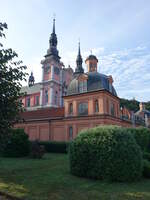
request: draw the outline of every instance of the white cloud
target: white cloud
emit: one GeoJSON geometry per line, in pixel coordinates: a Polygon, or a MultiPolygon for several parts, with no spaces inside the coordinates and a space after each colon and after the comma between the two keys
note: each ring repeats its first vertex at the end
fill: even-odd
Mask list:
{"type": "MultiPolygon", "coordinates": [[[[115,87],[119,97],[129,98],[130,99],[134,97],[140,101],[150,101],[150,50],[144,46],[140,46],[130,49],[126,49],[112,52],[108,51],[102,47],[92,49],[92,53],[97,56],[99,61],[98,68],[98,72],[113,76],[114,82],[115,87]]],[[[41,59],[38,57],[32,59],[30,63],[27,64],[28,68],[29,75],[32,70],[35,77],[36,82],[40,82],[42,73],[40,61],[41,59]]],[[[66,66],[70,64],[73,69],[75,69],[77,52],[73,51],[74,52],[67,52],[62,55],[62,60],[66,66]]],[[[83,64],[86,72],[86,67],[84,62],[86,58],[90,53],[89,49],[82,52],[83,64]]]]}
{"type": "MultiPolygon", "coordinates": [[[[99,60],[98,71],[105,74],[110,75],[110,73],[113,77],[114,81],[114,85],[118,94],[119,97],[130,98],[130,99],[134,97],[140,101],[146,101],[150,100],[150,50],[149,50],[144,46],[138,46],[138,47],[130,49],[126,49],[118,51],[110,52],[109,53],[102,47],[91,50],[93,54],[96,55],[99,60]]],[[[64,60],[65,65],[69,60],[69,63],[74,69],[77,52],[69,52],[64,55],[65,59],[64,60]]],[[[87,56],[91,53],[89,51],[85,51],[81,53],[84,61],[87,56]]],[[[83,65],[85,69],[85,67],[87,66],[83,65]]]]}

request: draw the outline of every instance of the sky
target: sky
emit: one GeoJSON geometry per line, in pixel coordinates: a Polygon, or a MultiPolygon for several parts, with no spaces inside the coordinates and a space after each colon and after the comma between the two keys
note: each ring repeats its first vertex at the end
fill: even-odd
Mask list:
{"type": "MultiPolygon", "coordinates": [[[[52,31],[52,24],[54,13],[56,17],[56,32],[58,40],[58,46],[59,54],[66,67],[70,64],[73,69],[76,65],[75,61],[77,54],[79,37],[80,38],[81,48],[81,53],[84,61],[91,51],[96,55],[99,61],[98,66],[98,71],[107,75],[112,75],[113,77],[114,83],[113,83],[119,97],[131,99],[135,98],[140,101],[150,101],[150,15],[150,0],[66,0],[0,0],[0,21],[8,23],[8,29],[6,32],[6,39],[2,41],[6,48],[10,47],[18,53],[19,57],[27,67],[28,74],[33,71],[36,83],[37,82],[41,81],[41,61],[44,57],[49,46],[49,38],[52,31]]],[[[83,64],[85,71],[87,70],[84,62],[83,64]]]]}

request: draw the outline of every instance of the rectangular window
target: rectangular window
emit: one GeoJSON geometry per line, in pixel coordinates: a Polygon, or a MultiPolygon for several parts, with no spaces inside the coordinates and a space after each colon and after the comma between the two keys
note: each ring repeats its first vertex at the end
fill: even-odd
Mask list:
{"type": "Polygon", "coordinates": [[[27,107],[30,107],[30,97],[28,97],[27,100],[27,107]]]}
{"type": "Polygon", "coordinates": [[[35,99],[35,105],[38,106],[39,104],[39,96],[36,96],[35,99]]]}
{"type": "Polygon", "coordinates": [[[80,103],[78,106],[78,114],[81,115],[88,115],[88,103],[80,103]]]}
{"type": "Polygon", "coordinates": [[[48,101],[48,90],[46,90],[45,93],[45,102],[47,105],[48,101]]]}
{"type": "Polygon", "coordinates": [[[83,91],[86,92],[87,92],[87,81],[84,81],[83,84],[83,91]]]}
{"type": "Polygon", "coordinates": [[[88,91],[87,90],[87,81],[80,81],[79,84],[79,91],[80,93],[88,91]]]}
{"type": "Polygon", "coordinates": [[[83,91],[83,82],[79,82],[79,92],[82,93],[83,91]]]}
{"type": "Polygon", "coordinates": [[[73,127],[71,125],[69,128],[69,140],[72,140],[73,138],[73,127]]]}

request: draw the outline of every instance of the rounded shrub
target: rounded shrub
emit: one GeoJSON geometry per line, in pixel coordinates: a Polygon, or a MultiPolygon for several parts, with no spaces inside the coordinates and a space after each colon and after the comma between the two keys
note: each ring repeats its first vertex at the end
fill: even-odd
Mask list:
{"type": "Polygon", "coordinates": [[[119,127],[115,126],[102,126],[90,129],[81,132],[71,143],[69,149],[69,153],[70,167],[71,173],[78,176],[91,178],[98,179],[105,179],[113,181],[132,181],[136,180],[140,178],[142,174],[142,155],[140,147],[137,144],[133,136],[124,128],[119,127]]]}
{"type": "Polygon", "coordinates": [[[30,143],[28,137],[28,136],[24,131],[23,129],[11,129],[8,137],[8,140],[5,146],[3,155],[6,157],[22,157],[27,156],[30,152],[30,143]]]}
{"type": "Polygon", "coordinates": [[[139,127],[137,128],[127,128],[127,130],[128,130],[133,134],[136,141],[139,146],[141,147],[142,151],[150,151],[150,129],[149,129],[145,127],[139,127]]]}

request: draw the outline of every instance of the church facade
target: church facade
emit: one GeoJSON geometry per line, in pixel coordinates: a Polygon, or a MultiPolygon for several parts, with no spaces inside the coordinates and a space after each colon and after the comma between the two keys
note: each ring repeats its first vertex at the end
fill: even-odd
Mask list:
{"type": "Polygon", "coordinates": [[[80,44],[79,47],[76,62],[75,72],[69,65],[66,69],[60,59],[57,47],[57,37],[55,31],[55,19],[53,22],[53,30],[49,42],[49,48],[45,57],[41,62],[42,66],[42,81],[39,83],[35,83],[33,73],[30,74],[28,86],[22,88],[22,92],[25,92],[25,96],[21,99],[24,107],[25,107],[25,112],[21,113],[20,117],[20,121],[15,124],[15,127],[20,128],[24,128],[25,132],[29,135],[30,140],[53,141],[65,141],[72,140],[81,130],[90,128],[101,125],[117,125],[126,127],[137,126],[145,124],[144,119],[141,115],[136,115],[125,108],[120,109],[120,100],[113,85],[113,80],[112,75],[108,76],[98,72],[97,70],[98,60],[95,55],[89,55],[85,61],[87,68],[87,72],[85,72],[82,66],[83,60],[81,55],[80,44]]]}

